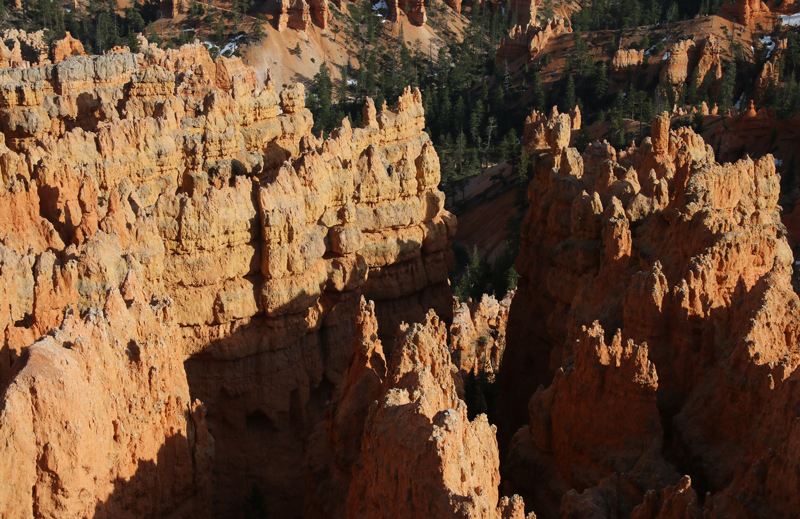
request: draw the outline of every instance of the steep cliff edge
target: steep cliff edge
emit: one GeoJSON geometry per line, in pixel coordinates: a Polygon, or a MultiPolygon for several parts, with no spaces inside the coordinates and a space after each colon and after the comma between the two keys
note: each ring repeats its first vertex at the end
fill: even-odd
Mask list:
{"type": "MultiPolygon", "coordinates": [[[[779,179],[772,156],[729,164],[716,164],[712,149],[688,128],[671,131],[666,113],[654,121],[651,135],[640,147],[619,152],[606,143],[592,143],[583,154],[569,147],[569,118],[556,114],[545,123],[546,148],[535,149],[536,175],[528,190],[531,208],[523,224],[523,247],[516,267],[522,277],[509,314],[508,341],[501,376],[504,441],[525,421],[509,446],[507,481],[541,517],[584,517],[587,510],[607,510],[591,517],[626,517],[646,498],[637,514],[655,514],[666,496],[697,488],[709,513],[734,516],[791,517],[796,505],[793,489],[800,460],[795,444],[797,411],[788,411],[796,400],[800,302],[790,283],[793,260],[778,212],[779,179]],[[595,370],[608,371],[605,348],[615,351],[609,363],[638,382],[584,382],[587,358],[600,358],[595,370]],[[611,446],[583,439],[585,432],[573,424],[592,424],[594,439],[615,438],[611,446]],[[638,359],[630,371],[619,357],[619,351],[638,359]],[[603,346],[602,329],[616,332],[611,346],[603,346]],[[637,407],[618,420],[604,420],[627,406],[637,407]],[[586,386],[580,398],[568,398],[574,383],[586,386]],[[594,394],[603,395],[613,385],[618,393],[591,404],[594,394]],[[638,438],[649,449],[617,447],[638,438]],[[650,384],[645,400],[636,384],[650,384]],[[614,409],[596,416],[611,398],[614,409]],[[646,382],[651,362],[658,377],[646,382]],[[636,474],[664,475],[648,481],[636,474]],[[532,483],[532,473],[550,474],[532,483]],[[678,480],[687,473],[691,482],[678,480]]],[[[687,497],[687,506],[699,506],[687,497]]]]}
{"type": "MultiPolygon", "coordinates": [[[[421,93],[406,89],[395,108],[365,106],[363,128],[350,128],[347,121],[327,141],[311,136],[312,121],[302,84],[277,92],[269,75],[265,85],[257,84],[254,72],[237,58],[212,60],[202,45],[188,45],[167,52],[150,45],[146,53],[67,58],[54,65],[0,70],[0,170],[2,174],[0,259],[5,299],[0,314],[5,339],[0,350],[0,387],[17,387],[23,375],[12,363],[25,363],[40,336],[58,331],[66,315],[94,316],[131,276],[141,281],[140,302],[164,301],[172,328],[171,360],[184,367],[191,400],[203,401],[215,449],[204,510],[214,515],[236,515],[254,482],[264,491],[274,515],[299,517],[304,493],[302,470],[306,440],[346,368],[359,299],[363,293],[375,301],[378,319],[386,330],[421,319],[431,307],[449,322],[453,307],[447,278],[456,219],[443,209],[438,158],[425,132],[421,93]]],[[[106,362],[106,355],[121,355],[128,342],[122,342],[85,363],[106,362]]],[[[163,515],[180,503],[166,499],[153,505],[152,514],[163,515]]],[[[90,496],[103,500],[109,490],[102,474],[90,496]]],[[[140,435],[160,438],[157,424],[140,435]]]]}

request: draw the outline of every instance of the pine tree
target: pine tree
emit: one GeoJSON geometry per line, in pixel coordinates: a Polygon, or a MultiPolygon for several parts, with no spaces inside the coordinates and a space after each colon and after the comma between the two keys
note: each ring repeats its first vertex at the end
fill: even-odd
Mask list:
{"type": "Polygon", "coordinates": [[[344,106],[347,102],[348,86],[348,76],[349,66],[345,64],[342,68],[341,76],[341,80],[338,87],[336,96],[337,102],[340,106],[344,106]]]}
{"type": "Polygon", "coordinates": [[[575,81],[573,76],[569,74],[565,91],[564,104],[562,112],[567,112],[575,107],[576,103],[575,81]]]}
{"type": "Polygon", "coordinates": [[[719,99],[718,103],[721,110],[728,110],[733,106],[734,100],[734,94],[736,74],[736,67],[735,62],[731,61],[726,67],[722,83],[720,88],[719,99]]]}
{"type": "Polygon", "coordinates": [[[324,61],[320,66],[318,73],[313,77],[311,90],[316,99],[316,113],[314,113],[314,129],[315,133],[321,131],[328,133],[336,121],[332,121],[331,105],[333,90],[333,86],[327,65],[324,61]]]}
{"type": "Polygon", "coordinates": [[[254,24],[254,31],[253,35],[256,40],[259,41],[263,39],[265,35],[264,28],[264,15],[260,13],[256,16],[256,20],[254,24]]]}
{"type": "Polygon", "coordinates": [[[459,131],[462,131],[466,123],[466,107],[463,96],[459,96],[457,100],[455,105],[452,110],[452,123],[454,128],[459,131]]]}
{"type": "Polygon", "coordinates": [[[599,62],[596,67],[595,79],[593,92],[594,96],[594,101],[598,103],[605,99],[610,84],[606,62],[599,62]]]}
{"type": "Polygon", "coordinates": [[[130,31],[128,37],[128,46],[132,53],[139,53],[141,49],[138,38],[135,32],[130,31]]]}

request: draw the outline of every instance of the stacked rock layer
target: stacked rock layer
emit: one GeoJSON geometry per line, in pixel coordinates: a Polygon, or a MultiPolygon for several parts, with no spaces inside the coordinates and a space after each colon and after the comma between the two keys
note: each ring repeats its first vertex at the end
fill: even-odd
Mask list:
{"type": "Polygon", "coordinates": [[[17,439],[25,422],[31,444],[4,443],[3,459],[17,459],[20,451],[31,464],[14,496],[26,510],[80,515],[101,503],[111,516],[156,479],[164,493],[136,506],[143,516],[195,509],[218,515],[237,514],[253,482],[266,492],[273,514],[299,516],[304,493],[303,467],[306,439],[346,368],[361,294],[375,300],[378,319],[389,334],[402,322],[419,321],[431,307],[449,321],[453,311],[447,276],[456,219],[443,209],[438,158],[425,132],[421,93],[407,89],[394,108],[365,106],[363,128],[351,128],[347,121],[326,140],[311,135],[312,120],[301,84],[276,92],[271,80],[257,86],[254,71],[235,58],[212,60],[201,44],[165,51],[151,46],[142,54],[119,53],[98,57],[69,56],[55,65],[0,70],[0,200],[0,275],[4,292],[0,322],[5,338],[0,351],[0,387],[5,388],[0,435],[17,439]],[[45,388],[60,379],[85,400],[49,426],[65,423],[70,435],[54,437],[40,424],[55,398],[45,388]],[[92,434],[129,448],[126,460],[85,461],[93,470],[70,479],[60,473],[80,463],[92,434]],[[83,390],[88,383],[113,394],[108,405],[83,390]],[[125,283],[136,287],[136,297],[116,296],[125,283]],[[175,467],[162,474],[162,458],[175,467]]]}

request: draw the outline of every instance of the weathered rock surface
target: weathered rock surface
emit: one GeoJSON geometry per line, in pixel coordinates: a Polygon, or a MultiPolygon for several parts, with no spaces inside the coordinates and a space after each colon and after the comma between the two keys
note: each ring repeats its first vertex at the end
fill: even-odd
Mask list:
{"type": "Polygon", "coordinates": [[[552,19],[541,25],[533,18],[529,24],[518,24],[511,28],[508,35],[503,38],[496,54],[497,61],[510,63],[525,55],[531,60],[544,51],[550,40],[562,34],[571,32],[571,28],[565,24],[565,19],[552,19]]]}
{"type": "Polygon", "coordinates": [[[517,24],[524,27],[529,26],[532,22],[536,22],[537,12],[537,6],[541,4],[541,0],[514,0],[511,4],[511,10],[517,14],[517,24]]]}
{"type": "Polygon", "coordinates": [[[723,74],[721,49],[719,42],[714,35],[709,35],[706,39],[696,42],[690,39],[679,41],[671,46],[667,52],[665,64],[661,71],[661,81],[663,85],[683,85],[696,73],[697,86],[705,84],[715,87],[721,79],[723,74]]]}
{"type": "Polygon", "coordinates": [[[620,78],[628,77],[631,71],[644,63],[645,50],[627,49],[618,49],[613,56],[610,67],[610,71],[613,77],[620,78]]]}
{"type": "Polygon", "coordinates": [[[791,517],[797,504],[794,489],[800,458],[795,444],[797,385],[800,301],[790,285],[793,258],[780,224],[778,205],[779,179],[772,156],[729,164],[716,164],[713,150],[688,128],[670,132],[668,114],[655,119],[652,134],[640,147],[618,152],[606,143],[593,143],[581,156],[566,146],[560,130],[567,123],[557,115],[544,122],[544,144],[530,144],[537,172],[529,187],[530,210],[523,224],[523,248],[515,267],[522,277],[509,314],[506,349],[501,374],[504,441],[524,422],[508,449],[507,491],[519,492],[541,517],[629,517],[637,506],[636,517],[697,517],[698,505],[682,475],[690,475],[692,484],[710,493],[702,508],[713,517],[791,517]],[[601,330],[618,330],[608,347],[601,330]],[[612,377],[615,372],[625,375],[613,383],[595,377],[612,377]],[[597,366],[586,375],[587,358],[597,366]]]}
{"type": "MultiPolygon", "coordinates": [[[[428,18],[424,1],[420,0],[407,0],[403,1],[395,0],[388,0],[387,4],[389,9],[389,19],[396,22],[400,21],[400,11],[404,12],[408,19],[413,25],[420,26],[424,26],[428,18]]],[[[460,3],[453,5],[460,13],[460,3]]]]}
{"type": "Polygon", "coordinates": [[[465,381],[468,374],[477,372],[492,373],[499,371],[506,342],[505,335],[509,309],[515,293],[509,292],[502,301],[498,301],[492,296],[484,294],[480,302],[475,305],[471,300],[467,302],[458,304],[454,311],[452,324],[449,329],[452,340],[453,360],[465,381]]]}
{"type": "Polygon", "coordinates": [[[80,40],[72,37],[68,30],[64,38],[53,43],[52,53],[53,55],[53,63],[57,63],[70,56],[79,55],[86,55],[84,48],[80,40]]]}
{"type": "Polygon", "coordinates": [[[15,366],[14,379],[4,392],[0,414],[0,500],[3,504],[0,517],[152,517],[173,514],[177,517],[207,516],[214,443],[205,423],[205,409],[199,401],[192,402],[180,354],[181,333],[169,316],[169,307],[147,304],[131,270],[122,292],[112,289],[102,310],[90,313],[86,318],[68,317],[54,332],[31,345],[15,366]]]}
{"type": "Polygon", "coordinates": [[[735,18],[741,25],[748,25],[752,23],[756,16],[762,13],[766,13],[770,10],[766,3],[761,0],[726,0],[723,9],[723,13],[729,14],[735,18]]]}
{"type": "MultiPolygon", "coordinates": [[[[300,516],[306,440],[346,368],[360,295],[376,300],[375,314],[388,334],[402,322],[418,321],[432,307],[449,322],[453,310],[447,277],[456,219],[443,209],[438,157],[424,129],[424,116],[420,91],[406,90],[394,108],[366,106],[363,128],[351,129],[346,121],[325,142],[311,135],[312,120],[301,84],[276,93],[272,80],[258,86],[253,71],[236,58],[212,60],[201,44],[164,51],[150,45],[145,54],[116,53],[98,57],[71,56],[53,65],[0,71],[0,170],[2,174],[0,260],[3,296],[0,319],[5,338],[0,351],[0,387],[19,382],[13,362],[24,363],[34,342],[60,328],[65,315],[95,315],[132,275],[141,282],[141,301],[164,301],[174,328],[171,355],[188,381],[191,400],[203,401],[216,452],[210,474],[209,514],[223,516],[237,513],[253,482],[263,490],[275,515],[300,516]]],[[[163,515],[181,503],[166,497],[142,515],[163,515]]],[[[33,499],[27,486],[19,499],[33,499]]]]}
{"type": "Polygon", "coordinates": [[[378,335],[373,303],[367,305],[362,298],[356,326],[356,336],[347,373],[338,387],[325,421],[317,426],[309,453],[312,486],[307,505],[308,517],[445,517],[524,518],[524,504],[519,497],[499,499],[499,460],[494,426],[490,426],[484,414],[469,421],[466,406],[457,396],[456,383],[459,375],[447,344],[447,327],[431,310],[421,324],[401,325],[387,367],[378,335]],[[347,509],[341,507],[341,496],[346,496],[347,509]]]}

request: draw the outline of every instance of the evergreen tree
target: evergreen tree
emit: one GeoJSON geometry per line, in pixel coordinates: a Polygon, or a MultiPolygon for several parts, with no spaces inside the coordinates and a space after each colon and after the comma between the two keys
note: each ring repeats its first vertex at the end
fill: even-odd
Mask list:
{"type": "Polygon", "coordinates": [[[128,37],[128,46],[132,53],[138,53],[141,51],[139,41],[137,36],[135,32],[130,31],[128,37]]]}
{"type": "Polygon", "coordinates": [[[316,109],[311,111],[314,116],[314,125],[313,130],[316,134],[321,131],[328,133],[338,121],[332,121],[331,105],[333,92],[333,85],[327,64],[324,61],[320,66],[318,73],[313,77],[311,91],[313,95],[312,105],[316,109]]]}
{"type": "Polygon", "coordinates": [[[610,83],[607,66],[605,61],[597,62],[596,68],[593,92],[594,96],[594,101],[600,103],[604,100],[608,92],[610,83]]]}
{"type": "Polygon", "coordinates": [[[734,92],[736,76],[736,67],[735,62],[731,61],[725,68],[725,72],[723,76],[723,80],[720,88],[719,99],[718,103],[721,110],[724,111],[730,109],[734,103],[734,92]]]}
{"type": "Polygon", "coordinates": [[[256,16],[256,20],[254,24],[254,30],[253,35],[256,40],[259,41],[263,39],[265,35],[264,28],[264,15],[260,13],[256,16]]]}
{"type": "Polygon", "coordinates": [[[565,90],[564,99],[564,103],[562,112],[566,112],[573,109],[576,104],[575,82],[573,76],[569,75],[566,86],[565,90]]]}

